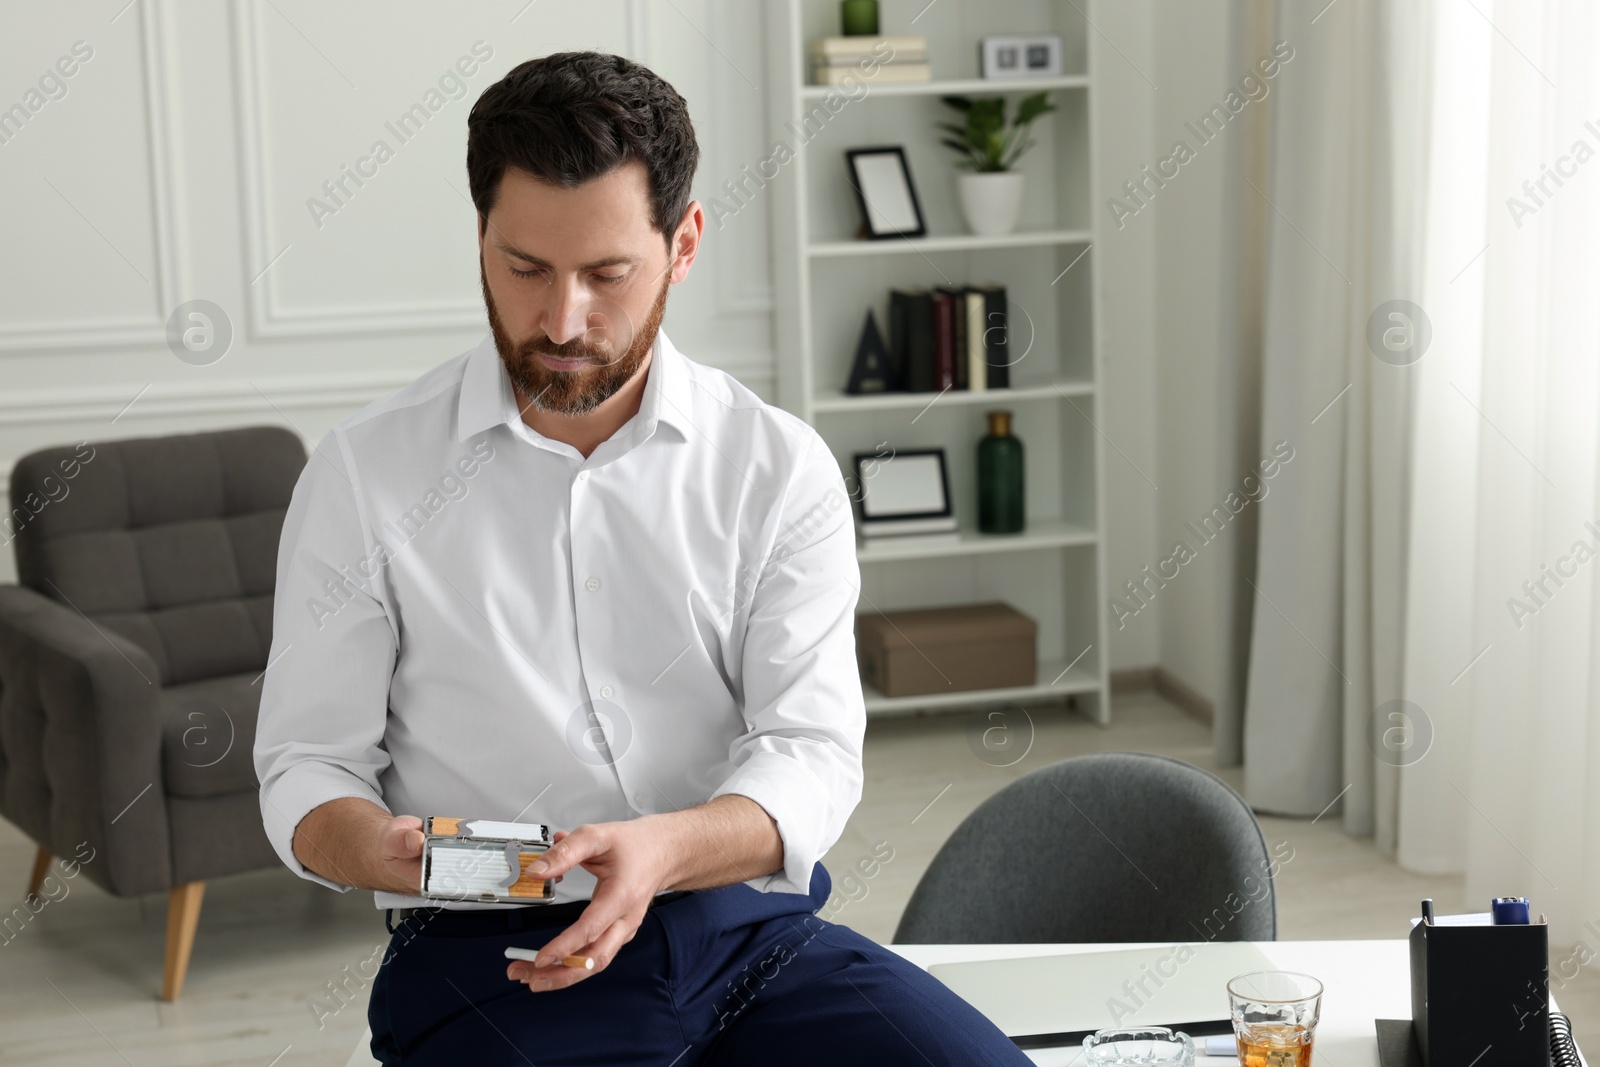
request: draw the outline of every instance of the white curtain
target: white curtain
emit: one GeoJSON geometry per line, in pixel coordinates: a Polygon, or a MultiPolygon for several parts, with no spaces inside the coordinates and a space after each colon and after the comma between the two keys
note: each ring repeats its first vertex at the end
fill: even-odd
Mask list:
{"type": "Polygon", "coordinates": [[[1419,869],[1467,870],[1469,902],[1485,904],[1490,895],[1526,894],[1553,919],[1552,942],[1600,944],[1581,924],[1600,919],[1600,604],[1600,270],[1600,10],[1589,0],[1443,3],[1438,15],[1424,300],[1434,328],[1433,346],[1417,366],[1415,486],[1410,543],[1405,688],[1432,721],[1435,750],[1401,775],[1399,852],[1402,864],[1419,869]]]}
{"type": "MultiPolygon", "coordinates": [[[[1246,799],[1259,811],[1305,815],[1336,812],[1351,833],[1375,834],[1386,851],[1394,847],[1399,754],[1374,748],[1374,715],[1402,694],[1402,635],[1409,452],[1409,398],[1418,372],[1401,359],[1378,360],[1367,335],[1374,310],[1395,300],[1420,300],[1418,266],[1427,153],[1416,134],[1427,123],[1426,9],[1381,0],[1345,0],[1321,10],[1292,0],[1276,4],[1275,34],[1296,52],[1276,91],[1265,185],[1250,184],[1239,196],[1259,198],[1267,211],[1259,448],[1265,453],[1283,441],[1294,453],[1261,508],[1253,576],[1242,566],[1231,579],[1250,599],[1250,641],[1241,725],[1246,799]]],[[[1219,756],[1230,739],[1218,736],[1219,756]]]]}
{"type": "Polygon", "coordinates": [[[1275,35],[1295,43],[1294,73],[1278,86],[1261,197],[1268,205],[1261,355],[1261,448],[1286,439],[1297,453],[1262,505],[1253,574],[1237,569],[1253,598],[1242,723],[1247,799],[1259,810],[1316,815],[1335,798],[1347,831],[1372,834],[1412,870],[1466,872],[1469,905],[1485,908],[1491,895],[1526,894],[1552,919],[1552,943],[1600,945],[1584,921],[1600,922],[1600,263],[1600,7],[1589,0],[1338,0],[1331,6],[1278,2],[1275,35]]]}

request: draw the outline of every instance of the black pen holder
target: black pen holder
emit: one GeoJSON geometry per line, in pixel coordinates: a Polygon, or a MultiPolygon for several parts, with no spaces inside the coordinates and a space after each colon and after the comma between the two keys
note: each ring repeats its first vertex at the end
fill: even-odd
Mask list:
{"type": "Polygon", "coordinates": [[[1425,919],[1414,926],[1409,939],[1413,1031],[1424,1067],[1549,1067],[1548,927],[1542,914],[1537,922],[1514,925],[1436,925],[1425,919]]]}

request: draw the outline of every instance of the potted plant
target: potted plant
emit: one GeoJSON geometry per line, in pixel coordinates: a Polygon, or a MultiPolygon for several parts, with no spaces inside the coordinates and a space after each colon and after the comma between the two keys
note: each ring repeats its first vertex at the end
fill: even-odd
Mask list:
{"type": "Polygon", "coordinates": [[[1008,124],[1005,97],[974,99],[962,96],[943,96],[941,102],[960,113],[965,121],[939,123],[938,127],[951,135],[940,142],[962,156],[956,165],[971,172],[958,176],[958,189],[963,212],[970,229],[978,235],[1000,235],[1014,229],[1021,202],[1024,175],[1011,169],[1034,142],[1029,133],[1033,120],[1057,109],[1049,102],[1046,90],[1022,98],[1013,117],[1008,124]]]}

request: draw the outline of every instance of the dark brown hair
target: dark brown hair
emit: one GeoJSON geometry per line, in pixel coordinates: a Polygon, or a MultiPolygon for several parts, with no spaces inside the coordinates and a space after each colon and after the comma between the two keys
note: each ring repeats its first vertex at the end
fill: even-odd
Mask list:
{"type": "Polygon", "coordinates": [[[685,100],[668,83],[648,69],[621,56],[596,52],[563,52],[525,61],[485,90],[472,107],[468,120],[467,165],[471,196],[482,220],[492,211],[505,169],[513,166],[549,183],[567,188],[577,187],[637,158],[648,175],[652,223],[669,242],[690,201],[690,187],[698,162],[699,150],[685,100]]]}

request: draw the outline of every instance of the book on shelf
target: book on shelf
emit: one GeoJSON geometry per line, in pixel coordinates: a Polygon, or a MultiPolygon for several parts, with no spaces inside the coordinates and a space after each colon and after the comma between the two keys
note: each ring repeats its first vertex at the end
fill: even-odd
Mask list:
{"type": "Polygon", "coordinates": [[[813,60],[822,59],[832,62],[852,62],[875,57],[880,63],[905,62],[926,62],[927,40],[926,35],[851,35],[818,38],[811,41],[808,52],[813,60]]]}
{"type": "Polygon", "coordinates": [[[984,344],[984,379],[988,389],[1009,388],[1009,365],[1012,358],[1008,344],[1009,328],[1006,289],[994,282],[973,287],[970,291],[982,295],[984,302],[983,319],[985,326],[983,334],[984,344]]]}
{"type": "Polygon", "coordinates": [[[978,288],[969,286],[963,291],[967,344],[965,350],[967,370],[968,388],[973,391],[986,391],[988,387],[986,339],[985,296],[978,288]]]}
{"type": "Polygon", "coordinates": [[[874,71],[869,73],[860,70],[853,64],[842,66],[821,66],[812,64],[812,84],[822,86],[848,84],[853,81],[869,85],[878,84],[927,82],[931,80],[931,68],[926,64],[882,64],[874,71]]]}
{"type": "Polygon", "coordinates": [[[820,38],[812,42],[808,54],[811,82],[815,85],[838,85],[853,81],[872,83],[896,83],[923,82],[931,80],[926,37],[919,35],[894,36],[853,36],[820,38]]]}
{"type": "Polygon", "coordinates": [[[964,287],[939,287],[935,292],[947,295],[953,304],[950,318],[953,390],[965,390],[970,389],[968,349],[968,317],[966,305],[966,291],[964,287]]]}
{"type": "Polygon", "coordinates": [[[934,390],[940,392],[954,389],[956,384],[955,336],[955,301],[951,291],[946,289],[936,289],[933,294],[934,328],[934,390]]]}
{"type": "Polygon", "coordinates": [[[928,58],[924,52],[919,51],[915,53],[901,53],[888,60],[871,54],[853,55],[826,55],[814,53],[808,57],[812,70],[831,69],[859,71],[863,76],[870,77],[874,70],[903,68],[928,65],[928,58]]]}
{"type": "Polygon", "coordinates": [[[931,291],[917,288],[891,290],[889,304],[889,351],[894,373],[894,390],[911,392],[980,391],[1009,388],[1007,301],[1005,287],[993,283],[969,286],[940,286],[931,291]]]}
{"type": "Polygon", "coordinates": [[[934,392],[933,312],[931,294],[925,289],[897,289],[890,292],[890,351],[892,363],[896,370],[897,388],[912,392],[934,392]]]}

